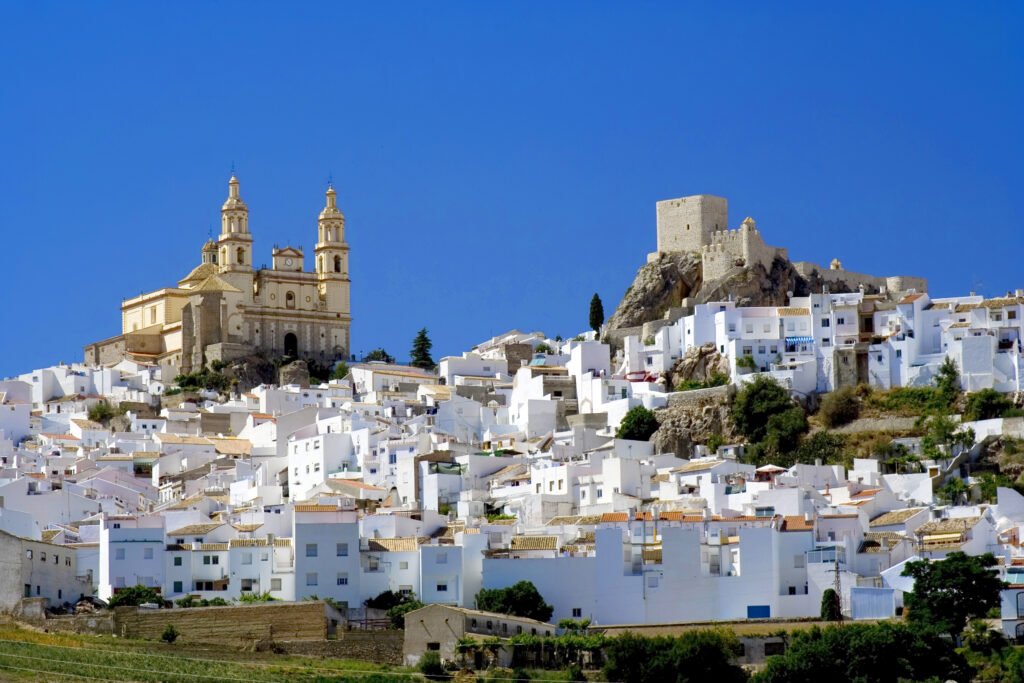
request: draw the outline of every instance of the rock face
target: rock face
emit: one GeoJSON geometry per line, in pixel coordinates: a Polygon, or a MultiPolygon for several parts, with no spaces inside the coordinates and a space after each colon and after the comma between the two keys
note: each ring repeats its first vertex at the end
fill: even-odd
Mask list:
{"type": "Polygon", "coordinates": [[[683,357],[676,361],[668,374],[668,382],[671,387],[675,387],[680,383],[690,380],[698,382],[703,382],[716,374],[730,375],[728,359],[717,351],[713,342],[701,346],[688,348],[683,357]]]}
{"type": "Polygon", "coordinates": [[[607,322],[609,330],[636,326],[662,317],[670,307],[679,306],[682,299],[693,295],[701,286],[701,260],[698,254],[690,252],[663,254],[659,259],[640,268],[634,281],[607,322]]]}
{"type": "MultiPolygon", "coordinates": [[[[640,268],[635,279],[607,323],[607,330],[633,327],[662,318],[669,308],[680,305],[682,298],[689,298],[697,304],[715,301],[727,301],[731,294],[737,306],[786,306],[789,291],[796,296],[806,296],[813,292],[821,292],[825,283],[816,272],[809,277],[804,277],[798,273],[792,263],[782,258],[774,259],[769,270],[760,264],[737,266],[722,277],[709,281],[703,280],[701,257],[694,252],[664,253],[659,259],[640,268]]],[[[832,282],[831,291],[856,291],[857,287],[841,282],[832,282]]],[[[867,287],[866,293],[877,293],[877,289],[867,287]]]]}
{"type": "Polygon", "coordinates": [[[233,362],[222,371],[226,376],[238,380],[237,391],[242,392],[248,391],[261,384],[271,384],[277,380],[274,365],[270,360],[258,355],[251,355],[233,362]]]}
{"type": "MultiPolygon", "coordinates": [[[[734,430],[731,420],[728,396],[730,392],[705,390],[714,394],[706,399],[698,399],[655,411],[660,427],[650,439],[656,453],[672,453],[681,458],[691,458],[694,444],[705,444],[712,435],[720,435],[726,443],[736,442],[739,436],[734,430]]],[[[695,395],[699,392],[684,392],[695,395]]]]}
{"type": "Polygon", "coordinates": [[[297,360],[282,366],[279,371],[279,378],[278,385],[283,386],[289,384],[297,384],[303,386],[309,386],[310,375],[307,364],[304,360],[297,360]]]}

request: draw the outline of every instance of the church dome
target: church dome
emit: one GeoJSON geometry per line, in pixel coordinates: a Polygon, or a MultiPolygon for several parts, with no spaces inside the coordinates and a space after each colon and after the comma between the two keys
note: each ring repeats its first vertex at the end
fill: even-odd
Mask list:
{"type": "Polygon", "coordinates": [[[336,193],[332,186],[329,186],[326,195],[327,202],[325,207],[321,212],[319,216],[319,220],[332,219],[337,219],[344,220],[344,215],[337,206],[336,201],[336,193]]]}
{"type": "Polygon", "coordinates": [[[202,253],[209,253],[211,252],[216,253],[217,249],[216,243],[210,238],[202,247],[202,253]]]}
{"type": "Polygon", "coordinates": [[[179,286],[185,288],[190,288],[212,276],[217,273],[217,266],[212,263],[203,263],[191,271],[185,278],[179,281],[179,286]]]}

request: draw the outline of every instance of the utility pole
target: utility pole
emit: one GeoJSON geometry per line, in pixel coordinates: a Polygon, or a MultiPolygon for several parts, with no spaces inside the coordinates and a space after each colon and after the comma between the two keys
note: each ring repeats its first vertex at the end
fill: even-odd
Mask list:
{"type": "Polygon", "coordinates": [[[843,620],[841,582],[839,560],[839,546],[837,545],[834,549],[835,554],[834,559],[834,570],[835,574],[834,579],[834,589],[838,606],[838,621],[840,624],[843,620]]]}

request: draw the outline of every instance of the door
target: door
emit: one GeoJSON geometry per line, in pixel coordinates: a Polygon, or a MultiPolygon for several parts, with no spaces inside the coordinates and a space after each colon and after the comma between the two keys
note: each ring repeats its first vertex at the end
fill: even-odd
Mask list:
{"type": "Polygon", "coordinates": [[[298,352],[297,337],[294,333],[288,332],[284,338],[284,354],[287,356],[298,357],[298,352]]]}

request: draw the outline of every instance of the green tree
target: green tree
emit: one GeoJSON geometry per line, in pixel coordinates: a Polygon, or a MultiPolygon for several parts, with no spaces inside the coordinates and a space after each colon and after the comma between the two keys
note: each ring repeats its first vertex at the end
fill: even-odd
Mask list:
{"type": "Polygon", "coordinates": [[[364,601],[365,606],[371,608],[386,611],[396,606],[407,602],[406,596],[391,590],[386,590],[375,596],[364,601]]]}
{"type": "Polygon", "coordinates": [[[405,616],[409,612],[425,607],[425,603],[419,600],[411,593],[405,601],[392,607],[386,611],[386,615],[391,621],[391,627],[395,629],[403,629],[405,616]]]}
{"type": "Polygon", "coordinates": [[[616,433],[616,438],[644,441],[649,440],[659,427],[655,413],[640,404],[630,409],[623,417],[616,433]]]}
{"type": "Polygon", "coordinates": [[[120,413],[116,411],[105,401],[101,401],[90,407],[87,414],[89,420],[106,425],[114,417],[120,413]]]}
{"type": "Polygon", "coordinates": [[[934,632],[916,629],[902,623],[883,622],[876,624],[857,623],[791,632],[791,640],[785,654],[769,657],[765,667],[750,679],[756,683],[819,683],[824,680],[833,683],[907,683],[911,681],[942,681],[951,680],[966,683],[973,677],[973,670],[950,642],[934,632]]]}
{"type": "Polygon", "coordinates": [[[346,361],[339,361],[335,366],[330,375],[330,379],[341,380],[345,378],[348,374],[348,367],[346,361]]]}
{"type": "Polygon", "coordinates": [[[959,477],[952,477],[939,489],[938,494],[941,499],[946,501],[950,504],[955,505],[964,501],[969,493],[969,488],[965,482],[959,477]]]}
{"type": "Polygon", "coordinates": [[[164,630],[161,635],[161,639],[169,644],[173,643],[179,637],[179,633],[172,624],[168,624],[164,630]]]}
{"type": "Polygon", "coordinates": [[[946,406],[949,407],[953,405],[958,397],[960,392],[960,382],[958,368],[955,361],[951,357],[947,356],[940,366],[936,376],[935,383],[938,390],[946,406]]]}
{"type": "Polygon", "coordinates": [[[964,417],[967,421],[983,420],[1001,417],[1006,412],[1013,408],[1014,404],[1001,393],[989,388],[967,395],[964,417]]]}
{"type": "Polygon", "coordinates": [[[590,303],[589,318],[589,325],[595,332],[599,333],[604,321],[604,316],[603,305],[600,298],[597,293],[594,293],[590,303]]]}
{"type": "Polygon", "coordinates": [[[136,606],[148,603],[163,604],[163,599],[155,589],[140,584],[124,588],[118,591],[108,602],[108,606],[112,608],[120,606],[136,606]]]}
{"type": "Polygon", "coordinates": [[[552,353],[552,348],[546,343],[542,342],[535,347],[534,350],[535,353],[543,353],[548,354],[552,353]]]}
{"type": "Polygon", "coordinates": [[[799,463],[812,464],[819,458],[824,464],[840,464],[846,456],[846,437],[842,434],[833,433],[826,430],[819,430],[803,441],[796,450],[794,460],[799,463]]]}
{"type": "Polygon", "coordinates": [[[820,616],[823,621],[839,621],[842,619],[840,599],[839,596],[834,589],[828,588],[823,592],[820,611],[820,616]]]}
{"type": "Polygon", "coordinates": [[[410,352],[411,360],[411,366],[427,370],[433,369],[435,364],[431,356],[432,343],[428,336],[428,330],[424,327],[418,332],[413,341],[413,345],[410,352]]]}
{"type": "Polygon", "coordinates": [[[950,635],[954,640],[965,628],[970,619],[985,617],[989,610],[1000,605],[1000,591],[1007,585],[999,579],[998,570],[992,569],[997,563],[991,552],[973,557],[958,551],[949,553],[944,560],[930,562],[926,560],[907,562],[901,575],[914,577],[914,589],[905,596],[906,616],[909,622],[920,627],[933,629],[950,635]]]}
{"type": "Polygon", "coordinates": [[[373,350],[364,356],[364,361],[379,361],[390,364],[393,364],[395,361],[394,357],[389,354],[382,348],[378,348],[373,350]]]}
{"type": "Polygon", "coordinates": [[[495,589],[481,589],[475,597],[477,609],[529,618],[547,622],[553,612],[553,607],[545,602],[533,583],[524,580],[505,588],[495,589]]]}
{"type": "Polygon", "coordinates": [[[750,442],[757,443],[765,439],[770,418],[789,409],[794,405],[788,394],[787,390],[770,377],[761,375],[737,393],[733,401],[732,410],[732,418],[737,428],[750,442]]]}
{"type": "Polygon", "coordinates": [[[688,631],[677,637],[642,637],[629,632],[610,640],[605,647],[606,663],[604,671],[607,680],[625,683],[642,683],[668,681],[683,683],[714,681],[718,683],[737,683],[747,680],[746,672],[731,662],[740,650],[740,643],[732,631],[724,629],[701,629],[688,631]]]}
{"type": "Polygon", "coordinates": [[[819,415],[826,427],[833,428],[847,424],[859,416],[860,405],[855,387],[843,387],[824,395],[819,410],[819,415]]]}
{"type": "Polygon", "coordinates": [[[785,458],[789,460],[794,460],[794,454],[800,442],[800,437],[808,431],[808,423],[803,410],[797,406],[793,406],[770,416],[766,426],[766,433],[762,443],[768,458],[785,458]]]}

